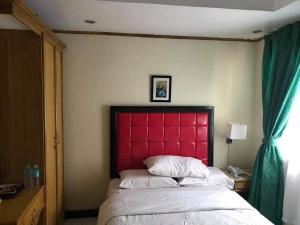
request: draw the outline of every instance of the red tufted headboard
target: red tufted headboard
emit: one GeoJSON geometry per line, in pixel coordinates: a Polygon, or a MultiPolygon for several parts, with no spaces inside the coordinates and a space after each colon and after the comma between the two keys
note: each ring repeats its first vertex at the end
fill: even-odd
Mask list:
{"type": "Polygon", "coordinates": [[[110,174],[112,178],[118,177],[118,172],[127,169],[135,169],[146,168],[143,164],[143,160],[150,156],[159,155],[175,155],[195,157],[201,160],[207,165],[213,166],[213,130],[214,126],[213,122],[214,110],[212,106],[110,106],[110,139],[111,157],[110,174]]]}

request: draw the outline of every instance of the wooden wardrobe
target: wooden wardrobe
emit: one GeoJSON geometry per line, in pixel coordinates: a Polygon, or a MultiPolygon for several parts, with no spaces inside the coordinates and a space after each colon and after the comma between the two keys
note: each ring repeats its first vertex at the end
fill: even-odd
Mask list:
{"type": "Polygon", "coordinates": [[[0,25],[0,183],[22,183],[24,167],[29,164],[38,164],[40,168],[40,183],[45,186],[45,196],[46,206],[40,222],[47,225],[57,225],[63,223],[63,132],[62,62],[64,45],[34,13],[19,0],[1,0],[0,6],[0,25]],[[11,17],[13,22],[18,21],[25,27],[19,30],[1,27],[1,20],[4,16],[6,20],[11,17]]]}
{"type": "Polygon", "coordinates": [[[62,52],[47,40],[48,39],[43,38],[43,66],[44,78],[43,83],[44,93],[44,122],[45,130],[44,128],[45,150],[44,148],[45,156],[45,164],[44,168],[45,172],[46,198],[46,217],[47,225],[59,224],[63,222],[63,132],[62,97],[62,52]]]}

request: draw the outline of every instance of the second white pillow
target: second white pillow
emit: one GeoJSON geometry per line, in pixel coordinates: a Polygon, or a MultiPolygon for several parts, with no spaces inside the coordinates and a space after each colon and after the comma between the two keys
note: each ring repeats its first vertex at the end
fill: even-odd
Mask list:
{"type": "Polygon", "coordinates": [[[209,175],[209,171],[206,166],[202,163],[202,161],[195,158],[190,157],[174,156],[153,156],[148,158],[144,161],[144,163],[148,169],[149,173],[156,175],[163,176],[173,177],[177,178],[186,177],[208,177],[209,175]]]}
{"type": "Polygon", "coordinates": [[[169,177],[156,176],[149,173],[147,170],[143,169],[133,169],[129,170],[125,170],[120,172],[121,182],[119,186],[119,187],[127,189],[135,189],[154,188],[169,188],[178,187],[178,183],[173,179],[169,177]]]}
{"type": "Polygon", "coordinates": [[[190,177],[180,178],[178,181],[179,185],[189,187],[212,186],[216,186],[214,185],[220,186],[224,186],[230,189],[233,189],[234,187],[234,180],[230,178],[226,175],[219,169],[214,167],[208,167],[208,169],[210,172],[210,173],[209,177],[205,178],[196,178],[190,177]]]}

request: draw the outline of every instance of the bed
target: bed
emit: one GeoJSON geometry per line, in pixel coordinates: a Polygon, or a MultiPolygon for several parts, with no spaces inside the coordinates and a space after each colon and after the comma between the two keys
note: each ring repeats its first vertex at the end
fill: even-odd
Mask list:
{"type": "Polygon", "coordinates": [[[272,224],[236,193],[224,186],[218,185],[208,185],[193,187],[159,188],[127,189],[120,188],[119,171],[146,168],[143,162],[147,157],[166,155],[190,157],[201,160],[210,169],[213,165],[214,108],[209,106],[113,106],[110,109],[110,144],[111,148],[110,175],[112,179],[109,186],[106,199],[99,209],[98,225],[217,225],[268,225],[272,224]]]}

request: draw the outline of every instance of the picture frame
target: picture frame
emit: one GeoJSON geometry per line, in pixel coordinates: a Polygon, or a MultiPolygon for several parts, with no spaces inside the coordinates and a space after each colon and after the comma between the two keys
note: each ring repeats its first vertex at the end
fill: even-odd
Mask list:
{"type": "Polygon", "coordinates": [[[169,75],[151,75],[151,96],[150,101],[153,102],[171,102],[171,95],[172,81],[172,77],[169,75]]]}

